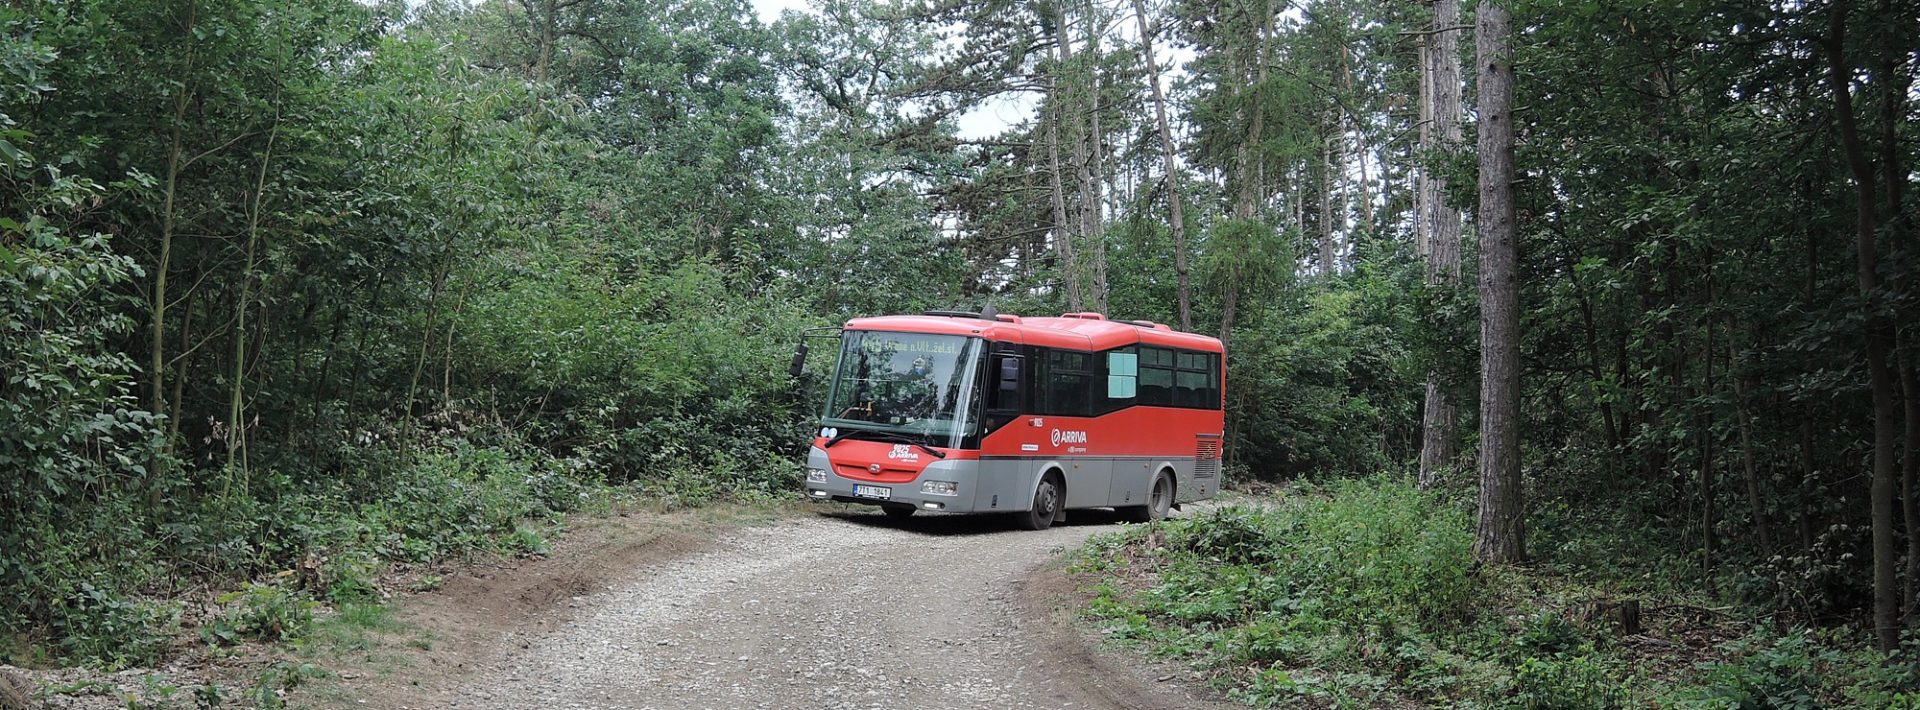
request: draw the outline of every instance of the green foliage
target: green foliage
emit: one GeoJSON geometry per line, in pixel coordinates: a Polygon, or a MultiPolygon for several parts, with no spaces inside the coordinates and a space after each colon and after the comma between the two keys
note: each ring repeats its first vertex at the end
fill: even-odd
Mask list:
{"type": "Polygon", "coordinates": [[[58,618],[61,625],[60,650],[68,658],[109,669],[156,666],[173,642],[180,623],[182,608],[177,602],[132,599],[120,596],[116,591],[81,583],[72,598],[67,600],[58,618]]]}
{"type": "Polygon", "coordinates": [[[1702,665],[1688,687],[1673,692],[1679,706],[1739,710],[1845,707],[1878,708],[1912,707],[1920,682],[1911,663],[1889,662],[1886,656],[1857,646],[1842,633],[1797,629],[1783,632],[1764,627],[1725,645],[1726,659],[1702,665]]]}
{"type": "Polygon", "coordinates": [[[225,608],[201,627],[201,638],[210,645],[230,645],[244,639],[265,642],[295,642],[306,637],[314,624],[313,609],[318,605],[302,592],[268,584],[249,584],[246,588],[220,596],[217,600],[225,608]]]}
{"type": "Polygon", "coordinates": [[[1470,515],[1441,496],[1422,492],[1397,479],[1375,478],[1295,485],[1263,507],[1230,506],[1090,540],[1075,568],[1096,575],[1087,612],[1114,636],[1188,662],[1208,673],[1234,698],[1255,706],[1373,707],[1406,704],[1546,710],[1646,707],[1731,708],[1895,707],[1910,701],[1917,684],[1911,666],[1861,648],[1851,634],[1758,626],[1701,661],[1644,654],[1592,619],[1591,591],[1523,569],[1476,568],[1471,559],[1470,515]]]}
{"type": "Polygon", "coordinates": [[[1259,303],[1236,330],[1229,359],[1228,416],[1231,460],[1264,477],[1355,475],[1381,469],[1417,450],[1418,399],[1411,394],[1424,374],[1412,370],[1404,333],[1410,320],[1404,297],[1393,295],[1395,286],[1381,277],[1362,275],[1355,278],[1356,288],[1323,288],[1259,303]]]}
{"type": "Polygon", "coordinates": [[[275,661],[257,675],[247,693],[254,708],[275,709],[288,707],[287,695],[310,680],[330,677],[331,673],[316,665],[307,663],[295,664],[282,661],[275,661]]]}
{"type": "MultiPolygon", "coordinates": [[[[42,159],[35,135],[10,117],[49,90],[46,73],[55,53],[30,37],[7,43],[0,64],[0,205],[0,371],[0,485],[0,573],[0,636],[23,632],[35,622],[56,621],[64,630],[63,652],[112,666],[152,662],[175,612],[126,599],[120,590],[137,588],[153,570],[120,554],[152,548],[138,528],[149,515],[131,497],[154,489],[159,429],[132,397],[133,360],[113,347],[134,328],[123,289],[143,272],[133,259],[115,254],[108,235],[64,228],[66,215],[91,211],[109,191],[96,182],[71,173],[73,156],[42,159]]],[[[15,9],[0,11],[9,36],[22,31],[25,20],[15,9]]]]}
{"type": "Polygon", "coordinates": [[[1588,644],[1574,653],[1562,652],[1544,656],[1526,656],[1513,669],[1513,689],[1514,705],[1525,710],[1612,710],[1628,707],[1629,696],[1623,679],[1610,667],[1614,662],[1588,644]]]}
{"type": "Polygon", "coordinates": [[[1236,669],[1230,685],[1235,695],[1259,705],[1285,704],[1313,696],[1343,704],[1380,696],[1401,676],[1467,672],[1438,651],[1482,618],[1473,603],[1489,593],[1486,578],[1473,570],[1466,514],[1462,510],[1397,481],[1338,481],[1322,489],[1304,486],[1270,508],[1229,507],[1133,530],[1092,544],[1085,565],[1125,578],[1150,573],[1150,582],[1134,593],[1103,587],[1090,612],[1110,622],[1118,636],[1146,641],[1207,666],[1236,669]]]}

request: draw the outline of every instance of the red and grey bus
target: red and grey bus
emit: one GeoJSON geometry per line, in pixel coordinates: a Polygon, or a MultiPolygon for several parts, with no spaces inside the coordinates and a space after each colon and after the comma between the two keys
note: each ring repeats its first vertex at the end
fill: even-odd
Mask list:
{"type": "Polygon", "coordinates": [[[920,511],[1015,513],[1025,528],[1043,529],[1062,519],[1068,509],[1113,508],[1135,522],[1162,518],[1181,503],[1210,498],[1219,492],[1223,428],[1224,350],[1219,340],[1150,322],[1110,320],[1097,313],[1067,313],[1058,318],[932,311],[928,314],[858,318],[845,323],[819,431],[808,454],[805,490],[810,498],[876,505],[895,517],[920,511]]]}

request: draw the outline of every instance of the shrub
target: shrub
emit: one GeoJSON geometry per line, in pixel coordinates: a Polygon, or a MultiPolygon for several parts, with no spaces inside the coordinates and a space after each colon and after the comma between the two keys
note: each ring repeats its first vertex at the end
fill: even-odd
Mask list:
{"type": "Polygon", "coordinates": [[[173,641],[181,619],[181,607],[176,603],[127,599],[108,589],[82,582],[59,619],[60,649],[68,658],[108,669],[118,669],[156,665],[173,641]]]}
{"type": "Polygon", "coordinates": [[[304,638],[313,626],[313,610],[318,604],[303,594],[272,585],[250,584],[244,589],[223,595],[217,600],[227,608],[201,628],[202,638],[212,645],[230,645],[241,640],[272,641],[292,641],[304,638]]]}
{"type": "Polygon", "coordinates": [[[1525,710],[1611,710],[1626,707],[1628,698],[1623,681],[1609,666],[1608,662],[1589,646],[1579,652],[1543,657],[1526,657],[1514,668],[1513,689],[1516,706],[1525,710]]]}
{"type": "Polygon", "coordinates": [[[1440,662],[1427,649],[1476,621],[1473,602],[1488,594],[1472,565],[1466,513],[1403,482],[1372,479],[1334,483],[1323,489],[1296,487],[1293,495],[1270,508],[1222,507],[1195,516],[1132,528],[1115,539],[1094,539],[1084,569],[1145,572],[1146,587],[1131,595],[1106,586],[1090,613],[1119,624],[1123,636],[1148,640],[1205,664],[1240,670],[1233,687],[1246,699],[1267,705],[1302,693],[1358,702],[1440,662]],[[1143,570],[1128,570],[1129,563],[1148,566],[1143,570]]]}

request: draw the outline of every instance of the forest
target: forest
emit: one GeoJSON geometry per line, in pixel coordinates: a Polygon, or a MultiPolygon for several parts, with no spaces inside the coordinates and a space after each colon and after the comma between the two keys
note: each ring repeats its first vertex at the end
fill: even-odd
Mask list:
{"type": "MultiPolygon", "coordinates": [[[[0,6],[0,663],[133,668],[163,659],[182,614],[171,596],[300,569],[298,593],[327,602],[365,595],[378,567],[545,544],[539,524],[616,492],[675,505],[793,495],[818,401],[785,372],[801,331],[858,316],[946,308],[1039,314],[1089,310],[1171,324],[1227,341],[1228,479],[1343,503],[1321,517],[1413,499],[1460,536],[1461,573],[1537,575],[1754,620],[1782,692],[1715,707],[1920,706],[1920,349],[1920,236],[1905,191],[1914,177],[1920,6],[1899,0],[1740,3],[1726,0],[815,0],[774,15],[744,0],[89,0],[0,6]]],[[[1206,516],[1125,545],[1263,538],[1257,520],[1206,516]]],[[[1256,704],[1312,693],[1243,677],[1256,704]]],[[[1398,697],[1460,700],[1461,687],[1434,686],[1398,697]]],[[[1567,681],[1562,684],[1627,684],[1606,668],[1567,681]]],[[[1276,650],[1260,668],[1303,658],[1276,650]]]]}

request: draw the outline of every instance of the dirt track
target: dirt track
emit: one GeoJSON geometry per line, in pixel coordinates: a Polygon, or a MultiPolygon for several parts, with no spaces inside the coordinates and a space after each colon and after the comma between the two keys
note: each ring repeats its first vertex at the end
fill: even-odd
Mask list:
{"type": "Polygon", "coordinates": [[[1113,527],[1110,517],[1076,513],[1076,523],[1041,532],[1014,531],[990,517],[922,517],[899,523],[863,512],[802,515],[760,527],[728,527],[718,538],[693,540],[685,533],[605,544],[572,564],[563,559],[453,585],[437,599],[416,605],[417,624],[443,627],[449,642],[426,662],[381,681],[341,686],[337,701],[362,707],[489,708],[1194,708],[1212,704],[1170,681],[1172,671],[1093,649],[1058,606],[1072,597],[1054,554],[1113,527]]]}

